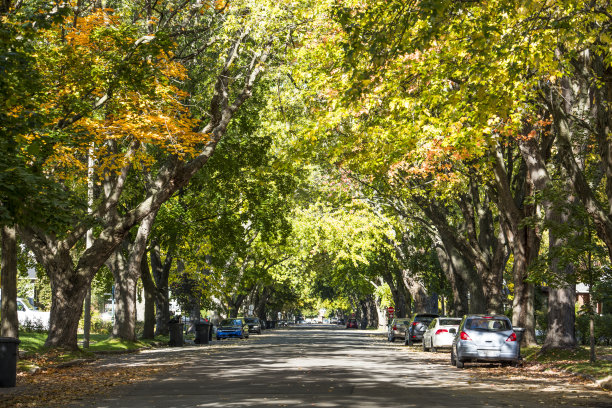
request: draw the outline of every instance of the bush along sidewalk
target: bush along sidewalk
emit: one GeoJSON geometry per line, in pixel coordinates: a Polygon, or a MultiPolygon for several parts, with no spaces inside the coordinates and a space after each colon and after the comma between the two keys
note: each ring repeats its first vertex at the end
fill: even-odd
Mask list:
{"type": "Polygon", "coordinates": [[[590,352],[588,347],[581,346],[575,349],[561,350],[550,350],[543,352],[540,347],[530,347],[522,350],[523,357],[526,364],[539,364],[548,368],[560,370],[578,375],[593,381],[602,387],[608,390],[612,390],[612,346],[598,346],[596,352],[598,359],[594,362],[589,362],[589,356],[590,352]]]}

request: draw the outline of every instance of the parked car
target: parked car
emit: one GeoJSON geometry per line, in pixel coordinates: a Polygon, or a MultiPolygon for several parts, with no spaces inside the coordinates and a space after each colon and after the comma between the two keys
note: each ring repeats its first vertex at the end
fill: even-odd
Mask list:
{"type": "Polygon", "coordinates": [[[445,317],[438,317],[432,321],[423,335],[422,347],[424,351],[429,351],[436,352],[438,348],[445,347],[451,347],[455,336],[462,319],[461,318],[445,317]]]}
{"type": "Polygon", "coordinates": [[[262,330],[262,324],[259,318],[253,317],[248,317],[244,319],[246,324],[248,325],[248,329],[249,333],[254,333],[261,334],[262,330]]]}
{"type": "Polygon", "coordinates": [[[415,313],[410,321],[410,323],[405,329],[405,345],[411,345],[417,341],[422,341],[423,335],[429,325],[435,317],[436,318],[440,316],[436,314],[420,313],[415,313]]]}
{"type": "Polygon", "coordinates": [[[236,337],[241,338],[249,338],[249,331],[248,326],[242,318],[232,318],[230,319],[225,319],[220,322],[217,328],[216,337],[217,340],[220,340],[224,338],[236,337]]]}
{"type": "Polygon", "coordinates": [[[346,328],[353,328],[358,329],[358,323],[356,319],[350,319],[347,321],[346,328]]]}
{"type": "Polygon", "coordinates": [[[45,330],[49,329],[50,312],[40,311],[26,298],[17,298],[17,309],[18,321],[20,325],[32,328],[39,328],[45,330]]]}
{"type": "Polygon", "coordinates": [[[388,341],[394,342],[396,338],[400,338],[405,339],[405,328],[410,322],[410,318],[394,318],[391,322],[388,327],[388,341]]]}
{"type": "Polygon", "coordinates": [[[485,315],[468,315],[463,318],[453,342],[451,350],[451,364],[463,369],[465,362],[500,362],[504,364],[518,364],[520,360],[520,346],[510,320],[506,316],[500,315],[491,316],[485,315]]]}

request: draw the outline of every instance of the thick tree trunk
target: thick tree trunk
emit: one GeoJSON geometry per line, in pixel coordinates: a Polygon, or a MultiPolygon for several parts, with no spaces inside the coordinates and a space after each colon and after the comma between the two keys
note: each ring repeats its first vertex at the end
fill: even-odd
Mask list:
{"type": "MultiPolygon", "coordinates": [[[[576,348],[577,344],[577,340],[575,334],[575,307],[576,301],[575,284],[566,283],[565,285],[558,287],[549,287],[548,298],[548,326],[546,338],[543,345],[543,349],[559,348],[566,349],[576,348]]],[[[566,210],[555,209],[551,207],[547,212],[547,220],[558,225],[570,222],[570,213],[566,210]]],[[[561,266],[558,258],[554,258],[551,264],[551,272],[558,277],[562,278],[572,276],[574,272],[574,268],[572,264],[561,266]]],[[[553,228],[549,232],[549,243],[550,249],[549,253],[555,254],[555,250],[568,244],[566,237],[558,237],[553,228]]]]}
{"type": "Polygon", "coordinates": [[[458,272],[453,262],[453,258],[458,259],[460,255],[456,254],[452,257],[448,254],[441,242],[436,247],[436,253],[441,267],[444,272],[449,283],[453,294],[451,310],[448,311],[447,315],[462,316],[468,313],[469,304],[467,295],[468,291],[462,276],[458,272]]]}
{"type": "Polygon", "coordinates": [[[144,325],[142,338],[147,339],[153,339],[155,336],[155,304],[156,288],[152,278],[146,256],[143,256],[141,263],[141,279],[143,283],[144,297],[145,308],[144,315],[144,325]]]}
{"type": "Polygon", "coordinates": [[[514,288],[513,310],[512,321],[513,326],[525,328],[522,343],[524,345],[536,345],[535,330],[535,312],[534,308],[535,292],[533,284],[528,282],[528,270],[529,266],[538,255],[539,245],[539,240],[532,228],[523,227],[519,231],[519,235],[514,238],[514,268],[513,272],[514,288]]]}
{"type": "Polygon", "coordinates": [[[421,280],[411,275],[410,271],[404,270],[402,272],[403,276],[403,280],[412,299],[412,313],[438,313],[437,295],[433,295],[431,296],[427,294],[426,289],[421,280]]]}
{"type": "Polygon", "coordinates": [[[255,305],[255,314],[259,319],[263,320],[267,320],[267,302],[270,296],[271,290],[269,286],[264,286],[256,298],[255,305]]]}
{"type": "Polygon", "coordinates": [[[118,248],[109,259],[107,263],[113,274],[115,283],[115,321],[112,336],[129,341],[136,341],[135,327],[136,313],[136,294],[137,280],[127,275],[127,260],[123,253],[123,248],[118,248]]]}
{"type": "Polygon", "coordinates": [[[157,292],[155,298],[156,324],[156,328],[155,335],[166,335],[170,332],[168,324],[170,319],[169,298],[169,284],[168,282],[170,270],[173,260],[172,254],[167,254],[163,264],[161,258],[161,249],[157,242],[152,245],[150,252],[151,266],[157,292]]]}
{"type": "Polygon", "coordinates": [[[17,247],[16,228],[9,226],[2,226],[1,229],[2,250],[1,255],[1,268],[0,270],[1,278],[0,282],[2,291],[1,306],[1,315],[0,336],[18,338],[19,334],[19,326],[16,301],[17,295],[17,247]]]}

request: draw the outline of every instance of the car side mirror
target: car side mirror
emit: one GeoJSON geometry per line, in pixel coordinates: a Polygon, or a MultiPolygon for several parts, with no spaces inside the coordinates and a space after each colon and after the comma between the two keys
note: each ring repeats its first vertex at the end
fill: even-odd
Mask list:
{"type": "Polygon", "coordinates": [[[450,328],[449,331],[450,334],[456,334],[456,332],[457,332],[455,328],[450,328]]]}

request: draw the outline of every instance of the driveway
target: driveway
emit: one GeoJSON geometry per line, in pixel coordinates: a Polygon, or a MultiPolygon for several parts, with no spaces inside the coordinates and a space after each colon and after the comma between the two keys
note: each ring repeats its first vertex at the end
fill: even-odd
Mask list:
{"type": "Polygon", "coordinates": [[[352,330],[334,326],[313,326],[307,325],[265,332],[261,336],[253,335],[247,340],[225,340],[209,346],[154,350],[108,360],[99,364],[134,366],[168,365],[168,369],[155,380],[114,388],[112,397],[98,398],[81,401],[77,406],[112,407],[257,407],[261,406],[376,407],[475,407],[479,406],[522,407],[561,406],[612,407],[611,394],[580,383],[570,384],[571,376],[545,375],[525,376],[520,369],[504,368],[508,375],[499,375],[500,368],[477,366],[461,370],[451,366],[445,353],[424,353],[396,343],[388,343],[383,332],[352,330]],[[496,371],[496,375],[487,376],[487,370],[496,371]]]}

